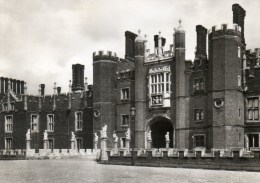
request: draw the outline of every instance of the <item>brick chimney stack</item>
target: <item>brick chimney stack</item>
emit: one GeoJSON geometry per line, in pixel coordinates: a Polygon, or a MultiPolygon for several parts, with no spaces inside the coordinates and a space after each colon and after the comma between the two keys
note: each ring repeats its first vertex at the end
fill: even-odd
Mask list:
{"type": "Polygon", "coordinates": [[[84,65],[78,64],[73,64],[72,67],[72,91],[84,90],[84,65]]]}
{"type": "Polygon", "coordinates": [[[244,31],[244,20],[246,15],[246,11],[238,4],[234,4],[232,5],[233,17],[233,22],[234,24],[238,24],[241,28],[242,39],[244,44],[245,44],[244,31]]]}
{"type": "Polygon", "coordinates": [[[125,34],[125,59],[132,60],[134,60],[135,52],[134,54],[135,46],[135,42],[134,44],[135,39],[137,36],[137,35],[129,31],[126,31],[125,34]]]}
{"type": "Polygon", "coordinates": [[[61,92],[61,87],[57,87],[57,92],[59,96],[61,92]]]}
{"type": "Polygon", "coordinates": [[[195,53],[195,57],[198,58],[207,58],[206,47],[207,33],[207,29],[201,25],[197,25],[196,27],[197,37],[197,49],[195,53]]]}
{"type": "Polygon", "coordinates": [[[41,89],[41,96],[44,96],[45,94],[45,84],[42,84],[40,85],[41,89]]]}

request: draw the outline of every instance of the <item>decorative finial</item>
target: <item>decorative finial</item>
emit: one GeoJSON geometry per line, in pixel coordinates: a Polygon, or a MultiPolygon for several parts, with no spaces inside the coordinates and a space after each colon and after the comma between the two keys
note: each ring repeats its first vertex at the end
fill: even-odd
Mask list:
{"type": "Polygon", "coordinates": [[[161,31],[159,31],[159,36],[161,33],[161,31]]]}
{"type": "Polygon", "coordinates": [[[140,36],[141,31],[142,30],[138,29],[138,33],[140,36]]]}
{"type": "Polygon", "coordinates": [[[147,38],[147,34],[144,35],[145,39],[147,38]]]}
{"type": "Polygon", "coordinates": [[[178,28],[174,28],[175,33],[177,31],[184,31],[183,27],[182,26],[182,20],[180,18],[178,22],[179,22],[179,24],[178,28]]]}
{"type": "Polygon", "coordinates": [[[183,20],[179,19],[179,25],[181,28],[182,24],[181,26],[182,21],[183,20]]]}

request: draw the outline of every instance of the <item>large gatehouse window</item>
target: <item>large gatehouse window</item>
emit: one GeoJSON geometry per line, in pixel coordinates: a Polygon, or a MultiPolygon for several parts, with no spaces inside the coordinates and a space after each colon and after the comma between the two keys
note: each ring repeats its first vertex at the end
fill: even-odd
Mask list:
{"type": "MultiPolygon", "coordinates": [[[[149,71],[149,86],[150,102],[150,106],[165,106],[165,104],[164,100],[170,98],[171,86],[171,79],[170,66],[159,66],[161,67],[151,68],[149,71]]],[[[170,103],[166,104],[169,105],[166,107],[169,107],[170,103]]]]}

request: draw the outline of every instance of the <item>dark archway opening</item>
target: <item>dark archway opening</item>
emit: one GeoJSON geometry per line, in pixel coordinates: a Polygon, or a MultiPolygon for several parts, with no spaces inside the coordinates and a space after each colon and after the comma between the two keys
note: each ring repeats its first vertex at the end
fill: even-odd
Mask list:
{"type": "Polygon", "coordinates": [[[166,118],[158,118],[151,124],[150,128],[152,132],[151,134],[152,138],[152,147],[155,148],[165,148],[166,146],[165,136],[167,132],[171,132],[169,133],[170,141],[170,148],[174,147],[173,146],[173,126],[170,120],[166,118]]]}

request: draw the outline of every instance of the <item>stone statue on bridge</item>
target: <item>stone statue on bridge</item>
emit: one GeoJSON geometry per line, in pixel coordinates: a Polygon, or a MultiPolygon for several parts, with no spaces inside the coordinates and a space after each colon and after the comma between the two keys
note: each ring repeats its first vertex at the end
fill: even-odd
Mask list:
{"type": "Polygon", "coordinates": [[[74,132],[71,132],[71,141],[75,141],[75,136],[74,132]]]}
{"type": "Polygon", "coordinates": [[[46,129],[44,132],[44,136],[43,140],[48,140],[48,134],[46,129]]]}
{"type": "Polygon", "coordinates": [[[130,140],[131,138],[131,132],[129,127],[125,133],[126,137],[126,139],[130,140]]]}
{"type": "Polygon", "coordinates": [[[116,133],[113,133],[114,142],[117,143],[118,141],[118,135],[117,137],[116,133]]]}
{"type": "Polygon", "coordinates": [[[101,138],[107,138],[107,125],[104,125],[104,126],[101,131],[101,138]]]}
{"type": "Polygon", "coordinates": [[[165,136],[165,140],[168,141],[170,141],[169,136],[169,132],[167,132],[165,136]]]}
{"type": "Polygon", "coordinates": [[[26,135],[26,140],[31,140],[31,133],[30,129],[28,129],[26,135]]]}
{"type": "Polygon", "coordinates": [[[94,133],[94,137],[95,135],[94,140],[96,142],[97,142],[99,138],[97,134],[98,133],[94,133]]]}

